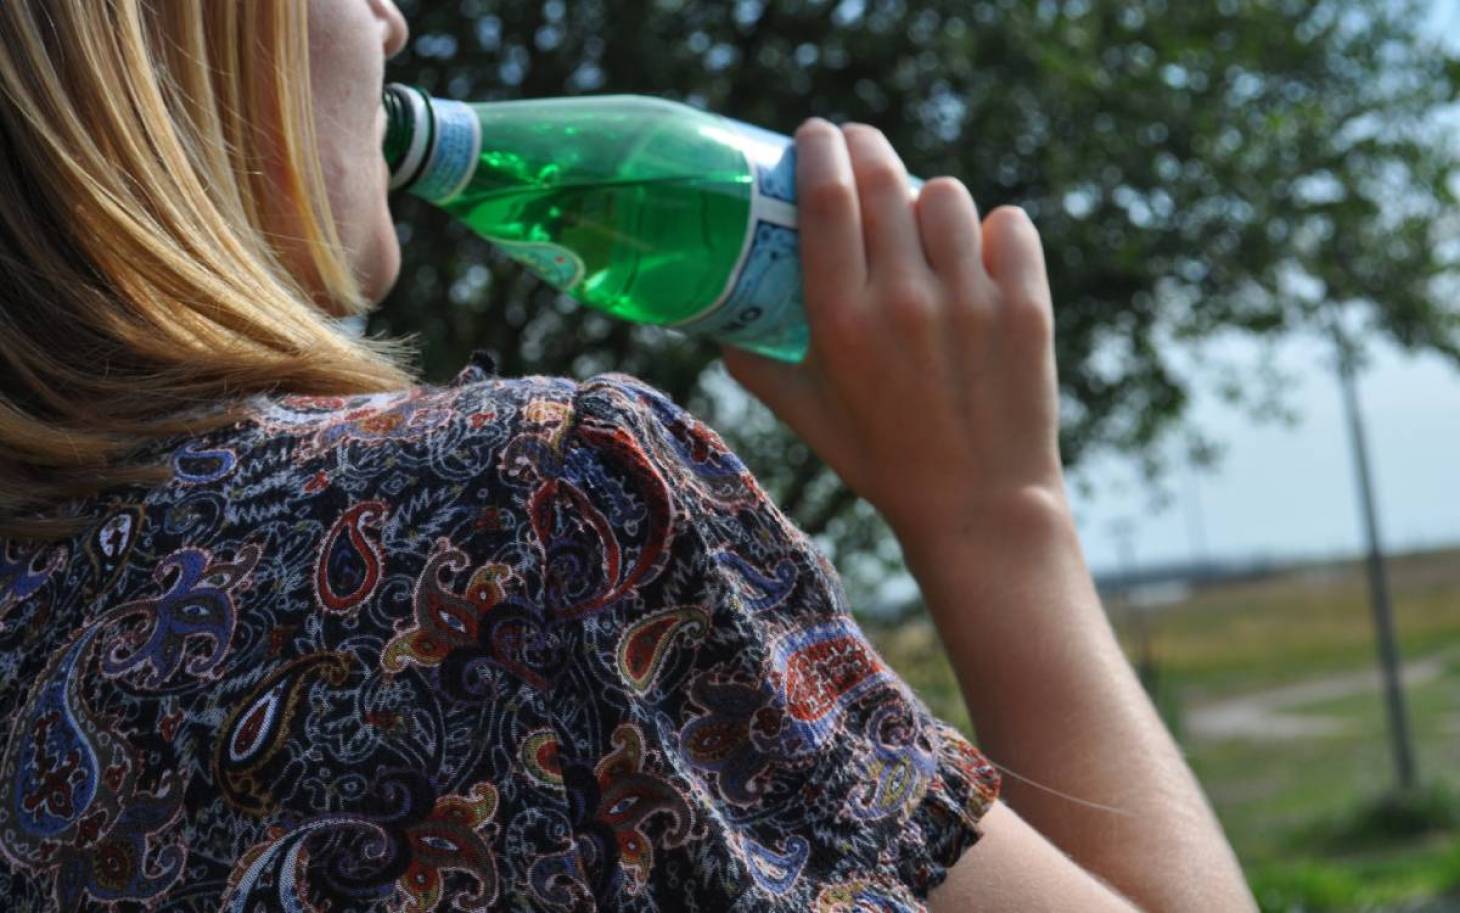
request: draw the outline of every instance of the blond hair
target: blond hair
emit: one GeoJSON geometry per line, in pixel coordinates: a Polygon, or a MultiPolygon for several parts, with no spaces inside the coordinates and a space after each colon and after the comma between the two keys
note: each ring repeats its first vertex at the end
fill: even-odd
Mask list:
{"type": "Polygon", "coordinates": [[[148,441],[230,425],[243,416],[243,398],[261,392],[343,394],[403,388],[417,381],[407,364],[410,340],[355,339],[331,319],[369,312],[335,228],[318,158],[309,85],[307,5],[299,0],[120,0],[57,3],[52,0],[2,0],[0,14],[0,260],[6,279],[0,290],[0,537],[50,539],[81,531],[88,518],[64,516],[63,502],[117,485],[166,480],[167,468],[127,462],[148,441]],[[296,276],[265,220],[267,195],[296,210],[311,262],[296,276]],[[268,156],[272,153],[283,182],[270,187],[268,156]]]}

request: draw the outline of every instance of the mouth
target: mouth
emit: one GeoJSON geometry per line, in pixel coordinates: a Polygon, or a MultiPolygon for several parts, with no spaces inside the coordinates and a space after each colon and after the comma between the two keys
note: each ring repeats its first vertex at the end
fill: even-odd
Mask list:
{"type": "Polygon", "coordinates": [[[385,156],[383,148],[388,126],[383,106],[377,113],[376,122],[375,158],[379,161],[378,168],[382,176],[382,180],[388,185],[390,180],[390,168],[385,156]]]}

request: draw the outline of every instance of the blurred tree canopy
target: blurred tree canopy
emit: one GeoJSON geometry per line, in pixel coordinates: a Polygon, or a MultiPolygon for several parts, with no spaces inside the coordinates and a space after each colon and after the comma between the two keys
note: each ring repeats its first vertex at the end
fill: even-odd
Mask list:
{"type": "MultiPolygon", "coordinates": [[[[444,97],[481,101],[592,93],[642,93],[674,98],[789,134],[809,115],[875,124],[887,134],[915,175],[961,177],[985,211],[1004,203],[1022,204],[1042,230],[1054,289],[1067,464],[1106,449],[1137,454],[1159,473],[1161,443],[1179,431],[1191,384],[1211,382],[1235,399],[1262,400],[1261,372],[1214,364],[1208,377],[1180,376],[1169,363],[1172,352],[1229,330],[1264,336],[1320,324],[1333,305],[1363,317],[1367,334],[1460,360],[1455,144],[1441,135],[1435,113],[1456,100],[1460,61],[1418,30],[1428,10],[1413,0],[790,0],[400,0],[414,37],[386,74],[444,97]]],[[[785,510],[840,562],[855,603],[866,600],[898,556],[878,518],[761,406],[733,396],[715,344],[609,319],[559,295],[440,212],[404,196],[394,202],[405,256],[401,281],[367,328],[369,333],[419,332],[427,379],[445,380],[477,346],[494,351],[506,376],[628,371],[664,389],[723,433],[785,510]]]]}

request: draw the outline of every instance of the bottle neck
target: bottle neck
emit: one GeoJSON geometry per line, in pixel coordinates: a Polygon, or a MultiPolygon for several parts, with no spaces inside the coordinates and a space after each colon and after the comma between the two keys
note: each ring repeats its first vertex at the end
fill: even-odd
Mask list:
{"type": "Polygon", "coordinates": [[[410,189],[424,172],[436,129],[434,112],[428,97],[422,90],[396,83],[389,85],[382,96],[388,126],[382,149],[390,171],[390,191],[410,189]]]}

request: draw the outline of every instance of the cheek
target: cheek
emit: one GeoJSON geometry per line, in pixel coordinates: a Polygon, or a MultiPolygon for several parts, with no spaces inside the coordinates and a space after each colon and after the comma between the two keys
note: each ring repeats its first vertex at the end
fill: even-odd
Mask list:
{"type": "Polygon", "coordinates": [[[320,151],[321,167],[337,232],[364,293],[373,300],[380,301],[395,282],[400,267],[400,249],[388,203],[387,180],[382,160],[377,150],[360,146],[346,146],[321,136],[320,151]]]}
{"type": "Polygon", "coordinates": [[[346,149],[330,137],[321,135],[319,149],[321,169],[331,209],[338,227],[343,235],[349,232],[351,226],[357,223],[361,214],[359,195],[355,188],[359,180],[352,180],[352,163],[346,149]]]}
{"type": "Polygon", "coordinates": [[[322,172],[336,228],[342,242],[356,256],[368,254],[383,217],[386,227],[390,227],[385,185],[378,153],[371,149],[361,149],[322,139],[320,151],[322,172]]]}

